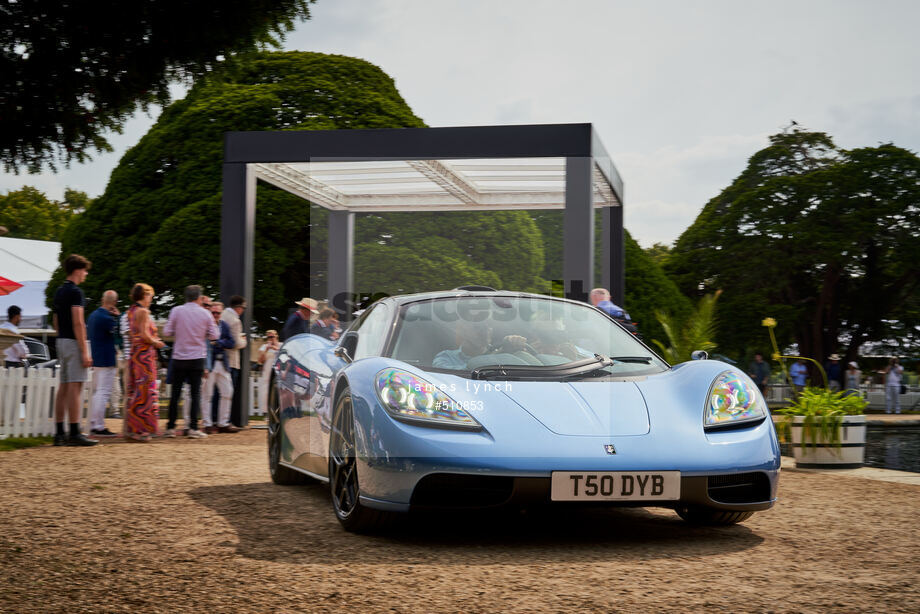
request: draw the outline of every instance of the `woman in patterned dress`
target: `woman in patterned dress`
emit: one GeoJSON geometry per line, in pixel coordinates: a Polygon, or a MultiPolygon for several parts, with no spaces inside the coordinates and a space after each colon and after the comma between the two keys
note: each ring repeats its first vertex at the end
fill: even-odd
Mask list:
{"type": "Polygon", "coordinates": [[[154,293],[152,287],[146,284],[138,283],[132,288],[131,297],[134,303],[127,312],[130,325],[131,351],[130,367],[132,390],[124,421],[124,436],[128,441],[148,442],[158,431],[159,408],[157,386],[157,349],[165,345],[159,338],[154,324],[150,317],[149,309],[154,293]]]}

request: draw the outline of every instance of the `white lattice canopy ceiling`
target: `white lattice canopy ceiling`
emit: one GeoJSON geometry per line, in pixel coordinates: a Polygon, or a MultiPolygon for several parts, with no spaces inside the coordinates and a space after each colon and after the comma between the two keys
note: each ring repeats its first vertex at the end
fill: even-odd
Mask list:
{"type": "MultiPolygon", "coordinates": [[[[252,165],[256,177],[328,209],[356,212],[410,211],[428,210],[433,211],[506,210],[521,209],[562,209],[565,204],[566,158],[523,158],[432,160],[343,161],[296,163],[257,163],[252,165]]],[[[594,207],[608,207],[621,205],[605,176],[595,164],[593,168],[592,190],[594,207]]]]}

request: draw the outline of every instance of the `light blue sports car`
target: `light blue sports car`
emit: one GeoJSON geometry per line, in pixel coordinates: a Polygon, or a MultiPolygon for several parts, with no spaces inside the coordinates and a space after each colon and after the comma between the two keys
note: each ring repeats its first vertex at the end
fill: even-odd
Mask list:
{"type": "Polygon", "coordinates": [[[762,395],[744,372],[723,362],[702,359],[670,366],[605,313],[585,303],[539,295],[474,288],[383,298],[361,314],[337,342],[306,333],[286,341],[273,364],[268,411],[269,468],[276,484],[298,484],[312,479],[330,483],[333,511],[346,530],[363,531],[377,528],[399,513],[419,509],[579,503],[670,507],[690,523],[735,524],[775,502],[780,460],[779,444],[762,395]]]}

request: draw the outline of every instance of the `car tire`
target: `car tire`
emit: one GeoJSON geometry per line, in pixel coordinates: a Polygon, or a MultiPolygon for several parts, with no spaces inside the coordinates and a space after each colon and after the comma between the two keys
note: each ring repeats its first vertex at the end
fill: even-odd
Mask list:
{"type": "Polygon", "coordinates": [[[725,526],[740,523],[750,518],[755,513],[752,511],[737,511],[725,510],[696,506],[685,506],[676,508],[677,514],[684,520],[689,523],[698,525],[717,526],[725,526]]]}
{"type": "Polygon", "coordinates": [[[280,400],[274,375],[271,378],[269,386],[266,416],[268,436],[268,452],[270,476],[273,482],[280,485],[302,485],[314,481],[309,476],[280,464],[283,441],[280,400]]]}
{"type": "Polygon", "coordinates": [[[329,447],[329,481],[333,510],[338,520],[346,531],[358,533],[368,533],[378,531],[389,526],[393,520],[393,514],[364,506],[360,503],[356,456],[354,418],[352,406],[352,398],[347,387],[338,398],[333,415],[329,447]]]}

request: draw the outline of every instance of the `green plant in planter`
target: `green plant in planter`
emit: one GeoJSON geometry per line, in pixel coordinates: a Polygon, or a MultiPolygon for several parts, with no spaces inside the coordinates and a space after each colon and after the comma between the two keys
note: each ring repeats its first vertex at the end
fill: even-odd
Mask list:
{"type": "Polygon", "coordinates": [[[779,422],[781,436],[785,440],[791,440],[791,427],[795,416],[804,416],[802,424],[803,431],[802,442],[815,448],[819,438],[825,442],[840,447],[840,429],[844,416],[863,414],[868,402],[851,391],[834,392],[824,388],[806,387],[793,403],[776,411],[785,417],[779,422]]]}

